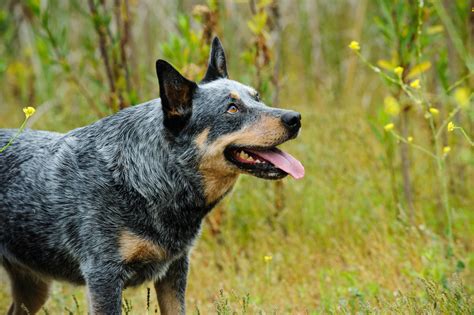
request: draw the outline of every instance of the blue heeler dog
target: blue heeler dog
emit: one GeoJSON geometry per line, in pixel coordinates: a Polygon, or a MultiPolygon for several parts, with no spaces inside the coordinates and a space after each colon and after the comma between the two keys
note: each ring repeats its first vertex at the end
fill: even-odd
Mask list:
{"type": "MultiPolygon", "coordinates": [[[[297,136],[301,126],[299,113],[265,106],[254,89],[228,79],[224,50],[216,37],[212,43],[207,73],[199,85],[185,78],[167,62],[158,59],[156,66],[160,90],[160,98],[119,112],[87,126],[62,134],[50,132],[26,130],[0,157],[0,261],[10,277],[13,301],[8,314],[35,314],[46,301],[51,280],[63,280],[88,286],[90,314],[120,314],[122,289],[153,280],[162,314],[185,314],[185,293],[190,251],[199,233],[203,217],[231,190],[241,172],[265,179],[280,179],[289,174],[296,178],[304,177],[304,168],[296,159],[275,147],[297,136]]],[[[16,130],[0,130],[0,148],[15,134],[16,130]]]]}

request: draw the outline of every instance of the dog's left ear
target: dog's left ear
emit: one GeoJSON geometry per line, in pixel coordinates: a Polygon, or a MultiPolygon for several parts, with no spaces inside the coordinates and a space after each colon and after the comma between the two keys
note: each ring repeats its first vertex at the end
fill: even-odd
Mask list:
{"type": "Polygon", "coordinates": [[[160,59],[156,61],[156,70],[159,82],[161,102],[164,116],[164,126],[174,133],[178,133],[186,124],[191,116],[192,112],[192,98],[197,87],[196,83],[185,78],[171,65],[165,61],[160,59]]]}
{"type": "Polygon", "coordinates": [[[228,75],[226,65],[226,60],[224,50],[220,41],[218,37],[214,37],[213,42],[212,40],[210,55],[208,64],[208,68],[206,74],[204,78],[201,82],[203,83],[213,81],[217,79],[224,78],[228,78],[228,75]]]}

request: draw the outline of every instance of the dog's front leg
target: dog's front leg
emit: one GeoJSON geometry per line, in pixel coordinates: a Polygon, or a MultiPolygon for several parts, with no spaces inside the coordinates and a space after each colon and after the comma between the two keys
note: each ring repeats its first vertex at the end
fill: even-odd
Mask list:
{"type": "Polygon", "coordinates": [[[186,254],[171,264],[165,276],[154,283],[160,309],[162,315],[185,315],[185,294],[188,270],[188,255],[186,254]]]}
{"type": "Polygon", "coordinates": [[[94,267],[87,271],[85,275],[88,290],[89,304],[89,314],[94,315],[117,314],[121,314],[121,303],[123,286],[123,282],[120,276],[120,268],[115,266],[103,265],[104,266],[94,267]]]}

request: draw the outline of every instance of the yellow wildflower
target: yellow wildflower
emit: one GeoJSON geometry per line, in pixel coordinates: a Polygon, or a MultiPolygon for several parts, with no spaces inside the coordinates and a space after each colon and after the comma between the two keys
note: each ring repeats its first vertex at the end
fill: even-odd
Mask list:
{"type": "Polygon", "coordinates": [[[444,148],[443,146],[443,152],[446,156],[451,150],[451,148],[449,146],[445,146],[444,148]]]}
{"type": "Polygon", "coordinates": [[[419,63],[421,64],[416,65],[412,68],[411,68],[406,77],[408,78],[406,79],[412,79],[419,75],[419,74],[423,73],[427,71],[431,68],[432,65],[431,62],[427,61],[423,62],[419,63]]]}
{"type": "Polygon", "coordinates": [[[444,27],[441,25],[434,25],[432,26],[427,28],[427,34],[431,35],[439,33],[444,31],[444,27]]]}
{"type": "Polygon", "coordinates": [[[449,132],[450,132],[454,131],[455,127],[455,124],[453,122],[449,122],[447,126],[448,133],[449,132]]]}
{"type": "Polygon", "coordinates": [[[26,117],[27,118],[31,117],[35,112],[36,111],[34,107],[26,107],[22,109],[24,110],[23,111],[26,117]]]}
{"type": "Polygon", "coordinates": [[[11,63],[6,70],[7,77],[8,76],[13,76],[11,77],[18,76],[28,74],[28,72],[29,68],[23,63],[18,61],[14,61],[16,62],[11,63]]]}
{"type": "Polygon", "coordinates": [[[400,107],[398,102],[395,98],[391,96],[388,96],[384,98],[384,108],[386,113],[392,116],[396,116],[398,115],[400,111],[400,107]]]}
{"type": "Polygon", "coordinates": [[[384,130],[388,132],[389,131],[393,130],[394,128],[394,124],[392,123],[390,123],[384,126],[384,130]]]}
{"type": "Polygon", "coordinates": [[[421,88],[420,81],[421,80],[417,79],[413,81],[410,84],[411,87],[415,89],[419,89],[421,88]]]}
{"type": "Polygon", "coordinates": [[[393,70],[396,75],[400,77],[402,76],[404,69],[403,67],[399,66],[397,67],[393,70]]]}
{"type": "Polygon", "coordinates": [[[351,41],[351,42],[348,46],[351,50],[355,51],[359,51],[360,49],[360,44],[356,41],[351,41]]]}
{"type": "Polygon", "coordinates": [[[411,136],[410,135],[407,139],[408,142],[411,143],[413,142],[413,137],[411,136]]]}
{"type": "Polygon", "coordinates": [[[264,258],[265,263],[266,262],[270,262],[271,261],[273,257],[270,255],[265,255],[264,258]]]}
{"type": "Polygon", "coordinates": [[[434,116],[438,115],[439,114],[439,110],[433,107],[430,107],[429,110],[430,113],[434,116]]]}
{"type": "Polygon", "coordinates": [[[469,89],[465,87],[460,87],[459,89],[458,87],[454,93],[454,97],[455,101],[459,104],[459,106],[466,109],[469,103],[470,96],[469,95],[469,89]]]}
{"type": "Polygon", "coordinates": [[[393,63],[390,61],[383,59],[377,61],[378,66],[387,70],[392,70],[394,67],[393,63]]]}

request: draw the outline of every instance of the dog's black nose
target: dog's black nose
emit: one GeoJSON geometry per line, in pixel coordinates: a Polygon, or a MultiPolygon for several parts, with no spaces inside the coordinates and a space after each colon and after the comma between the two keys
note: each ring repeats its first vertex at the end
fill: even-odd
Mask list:
{"type": "Polygon", "coordinates": [[[281,119],[285,126],[289,128],[292,131],[297,131],[300,129],[301,125],[301,114],[297,112],[292,111],[288,111],[290,112],[287,112],[281,116],[281,119]]]}

